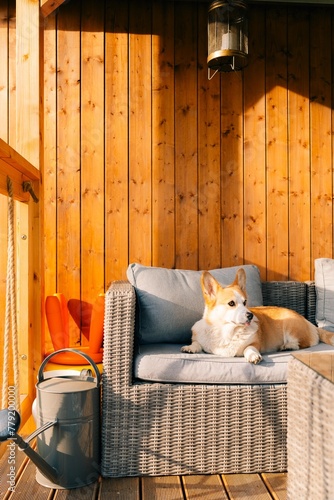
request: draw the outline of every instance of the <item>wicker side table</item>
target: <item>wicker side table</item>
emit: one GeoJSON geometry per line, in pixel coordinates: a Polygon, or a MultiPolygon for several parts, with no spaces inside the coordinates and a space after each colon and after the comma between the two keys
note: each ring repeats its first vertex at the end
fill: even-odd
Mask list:
{"type": "Polygon", "coordinates": [[[288,462],[288,500],[334,500],[334,353],[294,353],[288,368],[288,434],[287,440],[288,462]]]}

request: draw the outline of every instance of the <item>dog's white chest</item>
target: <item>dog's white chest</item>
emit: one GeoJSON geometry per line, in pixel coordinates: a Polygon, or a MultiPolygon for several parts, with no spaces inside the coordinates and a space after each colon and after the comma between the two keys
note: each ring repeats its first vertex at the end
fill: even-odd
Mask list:
{"type": "Polygon", "coordinates": [[[203,318],[193,326],[193,330],[196,334],[196,338],[202,348],[205,352],[222,356],[227,357],[242,356],[245,347],[249,342],[256,330],[250,326],[246,328],[243,326],[239,326],[232,324],[226,324],[220,327],[209,325],[203,318]]]}

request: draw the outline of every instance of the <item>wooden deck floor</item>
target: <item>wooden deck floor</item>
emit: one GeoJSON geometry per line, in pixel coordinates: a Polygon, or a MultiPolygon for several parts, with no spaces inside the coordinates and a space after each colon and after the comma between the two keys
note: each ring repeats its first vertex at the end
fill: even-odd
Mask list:
{"type": "Polygon", "coordinates": [[[173,476],[109,479],[101,478],[95,483],[82,488],[67,490],[55,490],[41,486],[35,480],[36,467],[26,456],[23,452],[17,450],[15,454],[15,479],[12,488],[8,481],[12,479],[9,461],[9,452],[2,457],[0,463],[0,500],[23,500],[33,498],[37,500],[62,500],[66,499],[77,500],[100,500],[104,499],[119,500],[193,500],[197,499],[214,500],[271,500],[287,500],[287,474],[245,474],[198,476],[173,476]]]}

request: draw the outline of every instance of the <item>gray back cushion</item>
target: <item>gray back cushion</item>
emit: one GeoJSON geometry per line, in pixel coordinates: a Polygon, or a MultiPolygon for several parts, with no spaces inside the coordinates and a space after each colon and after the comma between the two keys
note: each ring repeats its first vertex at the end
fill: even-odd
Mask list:
{"type": "MultiPolygon", "coordinates": [[[[202,317],[204,309],[204,301],[200,284],[201,271],[184,270],[149,267],[134,263],[127,268],[127,277],[130,283],[135,287],[137,302],[136,333],[140,344],[165,343],[186,343],[191,341],[191,329],[194,323],[202,317]]],[[[242,266],[245,270],[247,278],[246,282],[249,307],[263,305],[260,275],[258,268],[253,265],[246,265],[212,270],[209,271],[221,285],[226,286],[233,282],[237,271],[242,266]]]]}
{"type": "Polygon", "coordinates": [[[327,258],[319,258],[315,260],[315,282],[317,298],[316,305],[316,323],[321,328],[334,332],[334,260],[327,258]]]}

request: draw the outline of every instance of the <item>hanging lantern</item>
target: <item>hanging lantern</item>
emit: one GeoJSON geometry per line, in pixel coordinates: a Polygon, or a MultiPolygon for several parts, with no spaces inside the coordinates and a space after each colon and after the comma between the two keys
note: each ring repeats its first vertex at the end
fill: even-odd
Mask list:
{"type": "Polygon", "coordinates": [[[248,31],[247,6],[245,0],[219,0],[211,2],[208,12],[208,59],[207,57],[209,79],[211,79],[217,71],[227,72],[240,70],[245,67],[247,63],[248,47],[248,31]],[[210,70],[214,70],[214,74],[210,77],[210,70]]]}

